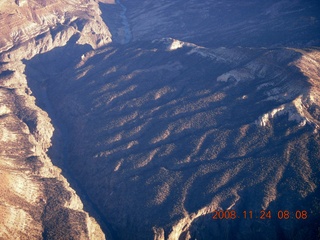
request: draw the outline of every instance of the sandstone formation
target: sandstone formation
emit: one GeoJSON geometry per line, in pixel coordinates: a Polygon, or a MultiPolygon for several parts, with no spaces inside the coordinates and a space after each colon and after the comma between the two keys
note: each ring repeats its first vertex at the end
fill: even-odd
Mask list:
{"type": "Polygon", "coordinates": [[[95,220],[82,210],[83,206],[81,201],[73,189],[69,188],[69,183],[61,174],[61,170],[54,166],[46,153],[51,144],[50,139],[53,133],[54,129],[47,114],[36,106],[34,97],[32,96],[25,77],[22,73],[24,69],[23,63],[15,62],[1,65],[1,128],[0,133],[1,165],[0,170],[1,176],[0,197],[1,201],[0,236],[3,239],[65,239],[65,235],[75,239],[104,239],[104,235],[95,220]]]}
{"type": "Polygon", "coordinates": [[[65,45],[68,40],[73,36],[77,38],[77,44],[88,44],[95,48],[103,45],[111,41],[111,36],[106,26],[100,17],[100,11],[96,2],[86,0],[80,1],[39,1],[27,1],[27,3],[20,6],[11,1],[6,1],[0,4],[1,39],[0,41],[1,61],[13,61],[30,58],[35,55],[41,53],[46,52],[56,47],[65,45]]]}
{"type": "Polygon", "coordinates": [[[64,45],[74,36],[79,44],[88,44],[93,47],[97,47],[110,41],[110,35],[106,26],[100,19],[97,4],[89,1],[74,1],[67,3],[63,1],[3,1],[0,6],[1,40],[0,99],[1,103],[0,110],[1,117],[0,142],[1,159],[0,164],[1,183],[0,190],[1,207],[0,226],[0,239],[106,239],[97,222],[84,211],[82,202],[66,180],[61,174],[61,170],[53,165],[47,154],[48,149],[51,145],[51,139],[54,129],[46,112],[36,106],[36,100],[28,86],[26,76],[24,75],[25,67],[21,60],[31,58],[36,55],[64,45]]]}

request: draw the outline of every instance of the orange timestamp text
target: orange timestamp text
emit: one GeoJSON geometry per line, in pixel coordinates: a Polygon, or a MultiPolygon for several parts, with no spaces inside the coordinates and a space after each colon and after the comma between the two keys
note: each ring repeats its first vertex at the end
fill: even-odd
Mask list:
{"type": "Polygon", "coordinates": [[[275,218],[275,219],[284,220],[292,219],[305,220],[308,218],[308,212],[305,210],[298,210],[291,212],[293,211],[285,210],[278,210],[277,212],[273,214],[271,210],[262,210],[259,212],[254,212],[251,210],[248,211],[246,210],[239,213],[235,210],[215,210],[213,213],[212,219],[216,220],[229,219],[233,220],[236,219],[258,219],[265,220],[275,218]]]}

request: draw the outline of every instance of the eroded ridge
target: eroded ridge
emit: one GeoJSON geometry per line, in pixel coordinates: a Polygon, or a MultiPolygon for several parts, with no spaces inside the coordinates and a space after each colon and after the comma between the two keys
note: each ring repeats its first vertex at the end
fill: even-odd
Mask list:
{"type": "Polygon", "coordinates": [[[68,181],[61,175],[61,170],[53,165],[47,154],[48,149],[51,145],[51,139],[54,129],[47,113],[36,106],[36,100],[29,87],[24,73],[25,67],[22,60],[31,58],[38,54],[49,51],[56,47],[63,46],[70,41],[75,41],[79,44],[86,44],[94,48],[111,41],[108,29],[99,16],[98,4],[90,1],[72,1],[68,3],[61,1],[50,2],[36,1],[6,1],[1,4],[0,16],[1,28],[0,57],[1,61],[0,68],[0,172],[1,177],[0,192],[0,213],[0,239],[62,239],[66,237],[76,239],[106,239],[98,223],[83,210],[83,205],[79,197],[69,185],[68,181]]]}
{"type": "MultiPolygon", "coordinates": [[[[206,238],[221,237],[221,231],[229,232],[222,236],[245,237],[254,236],[254,226],[248,230],[246,221],[229,222],[225,225],[215,225],[211,217],[214,210],[236,209],[239,213],[245,209],[261,210],[266,209],[279,210],[277,206],[288,207],[294,211],[302,205],[311,213],[317,206],[312,200],[317,196],[319,139],[317,122],[319,105],[314,101],[308,105],[304,104],[318,85],[310,84],[313,80],[304,72],[299,64],[306,56],[294,50],[283,48],[268,50],[261,48],[207,48],[171,38],[150,42],[138,50],[134,45],[117,47],[109,46],[86,54],[65,71],[61,68],[39,71],[37,75],[47,79],[49,95],[67,123],[74,143],[71,148],[70,168],[81,178],[86,178],[86,188],[101,211],[108,219],[121,238],[140,238],[172,239],[193,237],[206,238]],[[241,226],[246,230],[240,235],[232,230],[241,226]],[[55,76],[61,71],[65,72],[57,82],[55,76]],[[136,209],[147,209],[142,212],[136,209]]],[[[277,228],[288,228],[287,235],[292,237],[301,222],[292,225],[288,222],[274,223],[263,227],[269,238],[278,236],[277,228]]],[[[27,63],[29,70],[41,63],[45,66],[44,56],[27,63]]],[[[310,236],[314,236],[315,227],[311,224],[310,236]]],[[[320,67],[316,62],[314,68],[320,67]]]]}

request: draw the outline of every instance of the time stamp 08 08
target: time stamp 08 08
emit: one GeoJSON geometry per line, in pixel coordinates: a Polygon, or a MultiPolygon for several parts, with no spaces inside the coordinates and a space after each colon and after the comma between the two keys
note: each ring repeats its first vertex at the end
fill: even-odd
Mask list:
{"type": "Polygon", "coordinates": [[[305,210],[298,210],[294,211],[284,210],[280,210],[273,212],[270,210],[260,210],[260,212],[249,210],[245,210],[241,212],[238,212],[234,210],[215,210],[213,213],[212,219],[214,220],[231,219],[229,220],[240,219],[257,219],[264,220],[273,219],[286,220],[290,219],[305,220],[308,218],[308,212],[305,210]]]}

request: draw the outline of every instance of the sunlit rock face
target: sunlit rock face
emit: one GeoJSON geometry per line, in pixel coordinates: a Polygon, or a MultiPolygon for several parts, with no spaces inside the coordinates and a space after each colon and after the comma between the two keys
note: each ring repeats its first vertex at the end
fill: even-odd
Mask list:
{"type": "Polygon", "coordinates": [[[35,105],[35,98],[31,94],[24,74],[22,74],[24,67],[23,63],[9,63],[1,65],[0,86],[0,100],[1,104],[0,111],[0,150],[1,154],[0,169],[1,178],[0,191],[1,208],[0,223],[0,239],[61,239],[67,236],[74,239],[104,239],[104,235],[96,221],[82,210],[83,206],[81,201],[67,181],[61,174],[61,170],[53,166],[46,153],[51,144],[51,139],[54,129],[47,114],[35,105]]]}
{"type": "Polygon", "coordinates": [[[74,1],[44,1],[39,0],[35,1],[17,1],[16,5],[14,1],[3,1],[0,5],[0,29],[1,33],[0,48],[2,61],[10,61],[19,60],[25,58],[30,58],[36,54],[49,51],[55,47],[65,45],[68,40],[74,35],[78,38],[77,43],[82,44],[88,44],[95,48],[103,45],[111,41],[109,30],[100,17],[100,11],[96,2],[84,0],[74,1]]]}
{"type": "Polygon", "coordinates": [[[83,205],[78,195],[69,185],[68,181],[61,175],[61,170],[53,165],[47,154],[48,149],[51,145],[51,138],[55,130],[47,113],[36,106],[36,100],[29,87],[24,73],[25,66],[21,61],[22,59],[31,58],[37,54],[48,51],[56,47],[65,45],[74,36],[79,44],[86,44],[95,47],[110,41],[110,36],[108,29],[99,16],[100,13],[96,3],[88,1],[66,3],[62,1],[3,1],[0,5],[1,46],[0,83],[0,150],[1,154],[0,167],[1,182],[0,187],[0,239],[106,239],[98,223],[83,210],[83,205]],[[97,36],[92,37],[85,31],[89,31],[97,36]]]}
{"type": "Polygon", "coordinates": [[[84,1],[59,2],[21,1],[1,3],[1,21],[7,21],[8,25],[1,25],[3,32],[1,58],[1,122],[0,149],[3,156],[1,174],[5,177],[0,187],[2,206],[0,236],[5,238],[64,239],[103,239],[102,225],[108,239],[297,239],[318,239],[320,235],[320,194],[319,190],[320,170],[320,117],[319,74],[320,70],[318,2],[314,1],[241,1],[118,1],[105,0],[100,2],[84,1]],[[68,185],[68,181],[78,183],[81,195],[99,217],[100,226],[83,211],[80,199],[68,185]],[[217,210],[237,212],[235,219],[213,219],[217,210]],[[51,159],[68,173],[69,180],[62,177],[58,168],[52,165],[51,159]],[[290,214],[290,219],[278,219],[286,209],[290,214]],[[11,15],[11,9],[19,13],[21,19],[11,15]],[[271,212],[264,220],[261,210],[271,212]]]}

